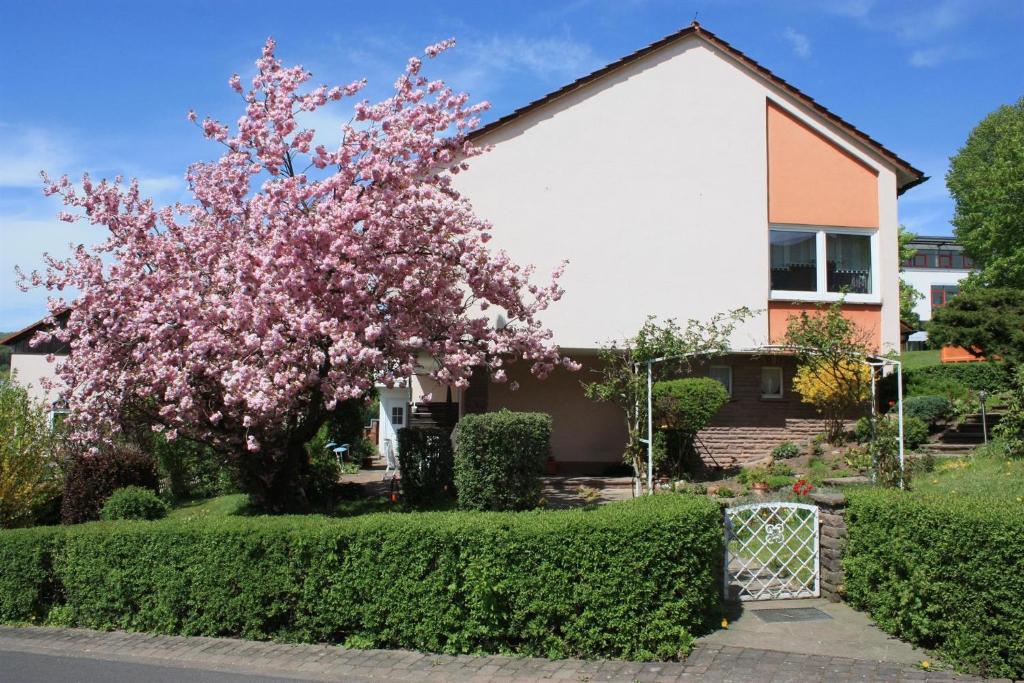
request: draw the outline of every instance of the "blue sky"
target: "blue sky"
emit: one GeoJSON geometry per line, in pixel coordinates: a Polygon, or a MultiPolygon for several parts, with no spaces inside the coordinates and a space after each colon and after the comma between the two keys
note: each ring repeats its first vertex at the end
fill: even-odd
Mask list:
{"type": "MultiPolygon", "coordinates": [[[[702,24],[924,170],[933,179],[900,199],[900,221],[921,234],[949,234],[952,206],[942,182],[948,160],[983,115],[1024,95],[1024,3],[1019,0],[704,0],[700,1],[600,0],[489,2],[274,2],[221,0],[217,2],[39,2],[6,4],[0,34],[7,58],[0,76],[0,330],[19,329],[44,313],[45,292],[20,293],[14,285],[13,266],[38,267],[42,252],[67,253],[68,243],[97,242],[97,228],[56,222],[57,201],[41,197],[38,172],[134,176],[161,203],[184,199],[182,174],[190,161],[215,157],[219,151],[185,120],[187,109],[235,120],[238,101],[226,83],[232,72],[248,75],[266,37],[273,34],[285,63],[301,63],[314,72],[314,81],[343,84],[360,77],[370,78],[369,97],[384,94],[407,59],[428,44],[453,35],[459,47],[429,67],[429,73],[492,103],[491,119],[689,24],[696,12],[702,24]]],[[[348,117],[342,109],[313,123],[323,128],[348,117]]]]}

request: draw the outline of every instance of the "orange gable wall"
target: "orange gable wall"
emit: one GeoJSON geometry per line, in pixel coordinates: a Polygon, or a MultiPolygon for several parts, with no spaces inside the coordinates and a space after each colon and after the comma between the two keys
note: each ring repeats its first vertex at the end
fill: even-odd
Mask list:
{"type": "Polygon", "coordinates": [[[769,101],[767,107],[768,173],[769,222],[776,223],[878,228],[879,224],[877,174],[864,165],[769,101]]]}
{"type": "MultiPolygon", "coordinates": [[[[791,302],[771,301],[768,306],[769,338],[771,344],[780,344],[784,342],[790,316],[796,316],[805,311],[812,314],[819,310],[815,304],[804,302],[791,302]]],[[[876,352],[881,346],[881,306],[876,304],[843,304],[843,316],[851,321],[867,334],[869,344],[876,352]]]]}

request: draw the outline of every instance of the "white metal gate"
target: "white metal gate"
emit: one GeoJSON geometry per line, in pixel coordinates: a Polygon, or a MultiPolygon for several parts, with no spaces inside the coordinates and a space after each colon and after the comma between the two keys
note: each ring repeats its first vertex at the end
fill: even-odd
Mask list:
{"type": "Polygon", "coordinates": [[[819,530],[817,506],[797,503],[767,502],[733,507],[725,510],[725,563],[724,580],[726,597],[745,601],[754,600],[819,597],[819,530]]]}

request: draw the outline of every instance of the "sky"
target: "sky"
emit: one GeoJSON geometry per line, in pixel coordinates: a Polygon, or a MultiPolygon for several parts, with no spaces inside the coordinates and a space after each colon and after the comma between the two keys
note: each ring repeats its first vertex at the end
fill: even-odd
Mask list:
{"type": "MultiPolygon", "coordinates": [[[[408,57],[439,40],[455,36],[458,47],[429,65],[428,73],[493,104],[484,121],[501,115],[689,24],[694,19],[923,170],[932,180],[906,193],[899,201],[899,221],[919,234],[951,234],[953,207],[943,180],[949,162],[976,123],[994,109],[1024,96],[1024,0],[612,0],[433,2],[266,2],[259,0],[144,2],[58,2],[6,3],[0,33],[7,57],[0,73],[0,330],[18,330],[45,315],[46,291],[20,292],[15,284],[14,265],[30,270],[42,266],[42,252],[66,256],[72,244],[100,242],[101,227],[57,222],[58,200],[43,197],[38,173],[138,177],[143,190],[161,204],[187,199],[183,175],[190,162],[215,158],[220,151],[185,119],[189,109],[233,122],[241,112],[227,81],[233,72],[250,78],[263,41],[272,34],[285,64],[300,63],[313,72],[315,83],[343,84],[365,76],[370,99],[384,96],[408,57]]],[[[341,107],[308,124],[326,130],[349,118],[341,107]]]]}

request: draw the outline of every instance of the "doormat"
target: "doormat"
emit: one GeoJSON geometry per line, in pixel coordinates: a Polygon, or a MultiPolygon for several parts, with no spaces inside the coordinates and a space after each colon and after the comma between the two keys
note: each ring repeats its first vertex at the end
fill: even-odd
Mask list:
{"type": "Polygon", "coordinates": [[[803,608],[783,608],[752,610],[763,622],[771,623],[822,620],[831,620],[831,616],[819,609],[810,607],[803,608]]]}

